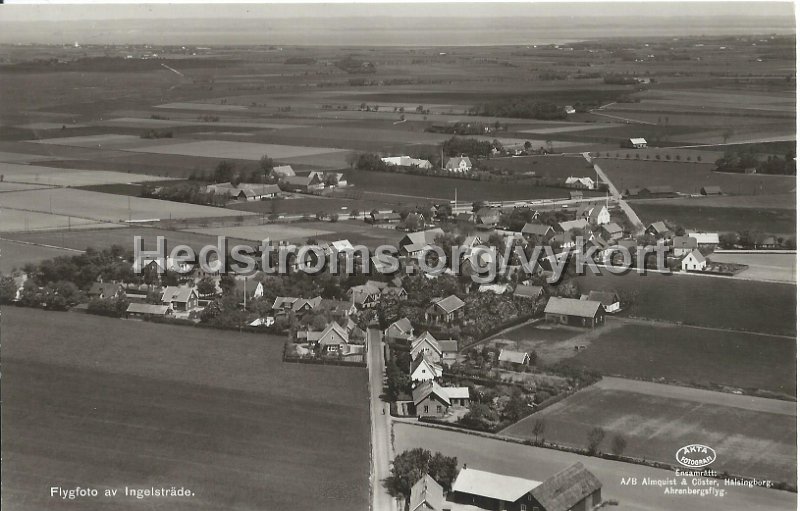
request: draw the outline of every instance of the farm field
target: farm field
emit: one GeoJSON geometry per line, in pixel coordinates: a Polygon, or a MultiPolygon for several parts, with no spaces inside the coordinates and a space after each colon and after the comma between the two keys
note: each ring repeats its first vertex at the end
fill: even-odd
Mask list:
{"type": "Polygon", "coordinates": [[[731,232],[752,231],[774,234],[794,235],[796,222],[796,210],[783,208],[773,209],[750,207],[723,207],[681,205],[673,206],[667,200],[641,201],[629,203],[646,225],[659,220],[667,220],[690,230],[731,232]]]}
{"type": "Polygon", "coordinates": [[[606,375],[689,384],[715,388],[759,389],[790,397],[796,396],[795,341],[789,338],[654,322],[633,322],[609,320],[607,326],[597,330],[592,337],[580,341],[586,348],[563,361],[569,365],[588,368],[606,375]]]}
{"type": "Polygon", "coordinates": [[[5,235],[0,240],[0,273],[5,274],[9,274],[15,269],[21,269],[25,264],[30,263],[36,264],[45,260],[61,256],[67,256],[76,255],[79,253],[69,250],[65,250],[57,248],[45,247],[38,245],[23,244],[6,239],[5,235]]]}
{"type": "Polygon", "coordinates": [[[266,154],[275,159],[284,160],[288,158],[312,156],[340,152],[340,149],[321,147],[312,147],[251,143],[247,142],[219,141],[187,141],[161,145],[153,145],[128,148],[130,151],[163,154],[172,154],[193,156],[254,160],[258,160],[266,154]]]}
{"type": "Polygon", "coordinates": [[[254,122],[245,120],[239,121],[228,121],[206,122],[201,120],[161,119],[126,117],[122,117],[98,122],[98,124],[103,126],[133,128],[161,128],[179,126],[199,126],[211,128],[228,127],[263,129],[283,129],[296,128],[301,127],[297,124],[290,124],[267,122],[254,122]]]}
{"type": "Polygon", "coordinates": [[[52,157],[43,155],[37,155],[16,153],[10,152],[0,151],[0,162],[7,163],[26,163],[46,161],[56,159],[52,157]]]}
{"type": "Polygon", "coordinates": [[[756,280],[778,281],[782,282],[793,283],[797,282],[797,277],[796,254],[729,254],[716,253],[711,255],[710,259],[714,262],[744,264],[750,266],[745,270],[737,274],[737,278],[744,278],[756,280]]]}
{"type": "Polygon", "coordinates": [[[153,140],[148,139],[144,139],[138,136],[119,134],[100,134],[96,135],[91,135],[42,139],[29,141],[35,143],[61,145],[77,147],[94,148],[125,149],[133,147],[153,144],[153,140]]]}
{"type": "Polygon", "coordinates": [[[29,184],[16,182],[2,181],[0,184],[0,192],[18,191],[25,190],[39,189],[44,188],[49,188],[45,185],[29,184]]]}
{"type": "Polygon", "coordinates": [[[631,160],[603,159],[598,163],[621,193],[628,188],[666,185],[672,186],[675,191],[699,194],[702,187],[712,185],[720,186],[725,194],[745,195],[782,194],[796,187],[795,177],[789,176],[749,175],[712,172],[715,166],[711,163],[647,162],[631,160]]]}
{"type": "Polygon", "coordinates": [[[223,105],[219,104],[196,102],[198,103],[184,102],[175,102],[155,106],[155,108],[172,109],[198,110],[217,111],[225,112],[228,111],[242,111],[247,110],[247,106],[235,105],[223,105]]]}
{"type": "Polygon", "coordinates": [[[632,273],[617,276],[604,273],[598,276],[588,274],[575,280],[580,290],[584,295],[591,290],[612,290],[633,295],[633,305],[622,315],[669,322],[678,322],[690,325],[794,336],[796,331],[796,289],[793,285],[687,275],[674,275],[668,276],[652,273],[642,276],[632,273]]]}
{"type": "Polygon", "coordinates": [[[392,207],[396,204],[404,204],[427,203],[427,201],[406,197],[389,197],[389,200],[383,200],[378,196],[367,193],[360,194],[356,191],[355,198],[350,198],[345,193],[343,197],[324,197],[298,194],[290,198],[274,200],[240,202],[227,204],[227,208],[232,210],[245,211],[266,215],[274,213],[280,214],[301,215],[313,216],[318,212],[329,214],[335,213],[341,216],[348,216],[353,209],[357,209],[361,217],[373,209],[384,209],[392,207]]]}
{"type": "Polygon", "coordinates": [[[635,207],[642,205],[689,206],[716,207],[743,209],[749,208],[773,210],[777,209],[796,210],[796,193],[782,193],[780,194],[758,195],[738,195],[704,196],[683,197],[663,199],[629,200],[628,203],[635,207]]]}
{"type": "Polygon", "coordinates": [[[67,230],[88,228],[92,229],[101,228],[117,227],[117,224],[101,220],[24,210],[10,209],[4,207],[3,198],[7,195],[24,192],[7,192],[0,195],[0,232],[7,233],[19,231],[47,231],[61,229],[67,230]]]}
{"type": "MultiPolygon", "coordinates": [[[[184,486],[195,493],[192,497],[149,500],[150,509],[311,509],[324,500],[326,509],[341,510],[362,509],[368,506],[369,431],[366,370],[281,363],[282,338],[113,319],[73,313],[49,312],[11,307],[3,310],[4,383],[3,388],[3,508],[24,510],[73,508],[49,498],[50,485],[109,487],[184,486]]],[[[81,500],[81,509],[107,509],[108,501],[81,500]]]]}
{"type": "MultiPolygon", "coordinates": [[[[0,194],[0,208],[20,210],[16,215],[29,211],[93,220],[97,222],[124,222],[128,220],[171,219],[236,216],[248,214],[227,209],[135,197],[124,198],[111,194],[74,189],[59,188],[54,189],[11,192],[0,194]]],[[[3,230],[23,230],[24,224],[13,223],[11,228],[3,230]]]]}
{"type": "Polygon", "coordinates": [[[783,410],[768,411],[750,409],[752,400],[774,401],[761,398],[732,396],[746,402],[742,406],[724,404],[732,398],[723,394],[717,402],[704,391],[686,388],[672,393],[670,386],[660,386],[627,380],[612,379],[615,384],[609,385],[603,380],[503,430],[501,434],[522,438],[532,438],[531,429],[534,421],[538,419],[546,422],[545,438],[549,441],[576,447],[585,447],[589,431],[595,426],[606,430],[606,439],[600,446],[601,451],[608,452],[613,435],[621,435],[628,443],[623,454],[675,464],[675,452],[680,446],[699,442],[713,447],[717,453],[717,460],[713,465],[714,470],[778,481],[794,481],[796,477],[796,414],[791,402],[783,410]]]}
{"type": "Polygon", "coordinates": [[[621,481],[628,477],[662,479],[674,477],[674,471],[665,470],[635,465],[512,443],[489,437],[482,437],[454,431],[446,431],[405,423],[396,423],[394,427],[395,447],[396,452],[420,447],[458,458],[459,465],[466,464],[472,468],[541,481],[578,461],[598,477],[603,484],[602,498],[619,501],[619,509],[634,511],[684,511],[688,509],[702,509],[706,511],[729,511],[733,509],[745,509],[753,511],[795,510],[797,498],[795,494],[760,488],[726,488],[726,494],[719,498],[711,498],[694,495],[664,495],[664,489],[658,486],[622,485],[621,481]]]}
{"type": "Polygon", "coordinates": [[[75,187],[93,185],[154,181],[160,178],[150,175],[98,170],[84,170],[33,165],[9,164],[0,164],[0,170],[3,174],[5,181],[13,182],[30,183],[38,185],[57,186],[70,186],[75,187]]]}

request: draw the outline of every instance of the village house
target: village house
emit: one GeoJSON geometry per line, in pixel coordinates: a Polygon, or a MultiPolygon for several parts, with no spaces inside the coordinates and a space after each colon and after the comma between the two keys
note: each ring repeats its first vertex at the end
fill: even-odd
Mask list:
{"type": "Polygon", "coordinates": [[[421,253],[421,251],[427,247],[435,244],[436,239],[444,235],[444,231],[440,228],[426,230],[409,233],[402,238],[398,244],[401,256],[415,257],[421,253]]]}
{"type": "Polygon", "coordinates": [[[530,353],[501,349],[498,355],[498,362],[502,364],[508,364],[515,367],[528,365],[530,362],[530,353]]]}
{"type": "Polygon", "coordinates": [[[569,192],[570,199],[573,200],[578,200],[583,199],[583,192],[579,190],[573,190],[569,192]]]}
{"type": "Polygon", "coordinates": [[[498,510],[511,511],[588,511],[595,508],[602,502],[602,483],[579,462],[549,477],[543,482],[477,470],[464,466],[459,472],[453,484],[451,500],[455,503],[494,511],[498,510]]]}
{"type": "Polygon", "coordinates": [[[412,167],[418,167],[422,169],[432,169],[432,164],[428,160],[413,158],[409,156],[398,156],[396,157],[384,157],[380,159],[386,164],[391,166],[412,167]]]}
{"type": "Polygon", "coordinates": [[[623,228],[614,222],[606,224],[602,226],[602,231],[608,239],[613,240],[620,238],[624,235],[623,228]]]}
{"type": "Polygon", "coordinates": [[[567,187],[583,189],[594,190],[596,187],[595,181],[590,177],[575,177],[571,176],[565,179],[565,184],[567,187]]]}
{"type": "Polygon", "coordinates": [[[672,252],[675,257],[682,257],[698,248],[698,244],[695,238],[688,236],[677,236],[672,239],[672,252]]]}
{"type": "Polygon", "coordinates": [[[279,166],[274,166],[271,172],[271,176],[278,179],[288,177],[292,177],[296,175],[291,165],[281,165],[279,166]]]}
{"type": "Polygon", "coordinates": [[[453,157],[449,158],[445,166],[445,170],[452,172],[464,173],[468,172],[472,169],[473,165],[469,157],[459,156],[461,157],[453,157]]]}
{"type": "Polygon", "coordinates": [[[601,303],[597,301],[584,300],[568,298],[551,297],[548,302],[545,308],[545,318],[549,322],[573,326],[579,326],[591,328],[602,325],[605,319],[604,315],[605,311],[601,303]]]}
{"type": "Polygon", "coordinates": [[[620,309],[620,299],[616,292],[612,291],[597,291],[591,290],[588,295],[585,295],[587,300],[600,302],[603,306],[604,311],[607,313],[617,313],[620,309]]]}
{"type": "Polygon", "coordinates": [[[323,188],[326,187],[334,188],[339,187],[346,187],[348,184],[346,179],[343,173],[333,172],[312,171],[308,175],[309,178],[314,178],[323,184],[323,188]]]}
{"type": "Polygon", "coordinates": [[[576,212],[576,220],[585,220],[594,225],[602,225],[610,223],[610,213],[608,209],[605,205],[581,205],[576,212]]]}
{"type": "Polygon", "coordinates": [[[442,377],[442,367],[423,354],[423,355],[410,362],[409,374],[412,382],[418,382],[432,380],[442,377]]]}
{"type": "Polygon", "coordinates": [[[544,291],[542,286],[536,286],[530,285],[518,284],[515,288],[513,293],[513,297],[523,299],[534,301],[541,297],[544,291]]]}
{"type": "Polygon", "coordinates": [[[529,237],[534,236],[541,240],[546,240],[550,237],[555,233],[554,229],[550,225],[535,223],[526,223],[522,228],[521,232],[524,236],[529,237]]]}
{"type": "Polygon", "coordinates": [[[167,306],[174,311],[189,311],[197,308],[199,298],[196,288],[183,285],[181,286],[167,286],[164,290],[161,297],[161,303],[167,306]]]}
{"type": "Polygon", "coordinates": [[[294,297],[289,297],[277,296],[273,302],[272,309],[278,314],[287,314],[291,312],[297,314],[304,313],[315,310],[322,302],[322,298],[319,296],[309,299],[294,297]]]}
{"type": "Polygon", "coordinates": [[[425,312],[425,321],[434,324],[450,324],[461,320],[464,310],[465,302],[453,294],[444,298],[435,299],[425,312]]]}
{"type": "Polygon", "coordinates": [[[659,221],[652,223],[646,228],[646,233],[650,234],[658,238],[670,238],[672,234],[670,230],[663,221],[659,221]]]}
{"type": "Polygon", "coordinates": [[[169,305],[158,305],[134,302],[129,304],[126,311],[126,318],[141,318],[143,319],[158,317],[167,317],[171,312],[169,305]]]}
{"type": "Polygon", "coordinates": [[[373,211],[366,219],[368,223],[377,225],[384,224],[395,224],[400,222],[401,218],[400,214],[395,212],[386,212],[382,213],[377,211],[373,211]]]}
{"type": "Polygon", "coordinates": [[[125,288],[121,283],[113,282],[105,282],[99,281],[93,283],[87,293],[87,297],[90,299],[111,299],[125,296],[125,288]]]}
{"type": "Polygon", "coordinates": [[[384,331],[384,337],[389,340],[398,340],[409,341],[413,339],[414,333],[414,329],[409,319],[406,317],[399,319],[388,326],[384,331]]]}
{"type": "Polygon", "coordinates": [[[569,232],[574,229],[578,229],[582,231],[587,231],[589,227],[589,222],[585,219],[574,220],[561,222],[557,223],[561,232],[569,232]]]}
{"type": "Polygon", "coordinates": [[[437,340],[433,335],[426,331],[411,342],[410,353],[412,360],[424,355],[435,363],[440,363],[449,367],[457,360],[458,345],[456,340],[437,340]]]}
{"type": "Polygon", "coordinates": [[[476,213],[476,223],[480,225],[495,226],[500,220],[500,210],[493,208],[485,208],[487,207],[479,209],[476,213]]]}
{"type": "Polygon", "coordinates": [[[647,147],[647,143],[646,139],[642,138],[630,138],[623,141],[623,146],[628,148],[643,149],[647,147]]]}
{"type": "Polygon", "coordinates": [[[330,322],[323,331],[307,331],[306,338],[310,346],[322,353],[328,355],[336,354],[337,355],[343,353],[349,342],[349,336],[345,328],[334,322],[330,322]]]}
{"type": "Polygon", "coordinates": [[[695,249],[686,255],[681,261],[681,269],[684,271],[703,271],[707,265],[707,260],[699,250],[695,249]]]}
{"type": "Polygon", "coordinates": [[[433,380],[429,380],[418,384],[412,391],[412,397],[417,417],[438,418],[444,417],[452,406],[468,406],[470,400],[468,387],[443,387],[433,380]]]}
{"type": "Polygon", "coordinates": [[[444,507],[444,490],[430,475],[426,474],[416,482],[412,487],[409,502],[408,511],[443,511],[444,507]]]}
{"type": "Polygon", "coordinates": [[[289,176],[281,179],[280,184],[282,190],[293,192],[306,193],[322,190],[324,187],[324,183],[319,178],[317,174],[303,176],[289,176]]]}

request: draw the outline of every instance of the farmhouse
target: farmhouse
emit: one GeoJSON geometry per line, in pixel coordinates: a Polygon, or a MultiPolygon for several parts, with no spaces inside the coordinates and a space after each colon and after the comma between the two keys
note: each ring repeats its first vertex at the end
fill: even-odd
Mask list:
{"type": "Polygon", "coordinates": [[[295,173],[291,165],[282,165],[273,167],[271,174],[274,177],[278,178],[291,177],[295,176],[295,173]]]}
{"type": "Polygon", "coordinates": [[[468,172],[472,169],[473,165],[469,157],[459,156],[461,157],[453,157],[449,158],[445,166],[445,169],[451,172],[459,172],[461,173],[468,172]]]}
{"type": "Polygon", "coordinates": [[[400,214],[395,212],[387,212],[383,213],[375,211],[372,211],[367,219],[368,222],[374,224],[392,224],[399,223],[401,219],[400,214]]]}
{"type": "Polygon", "coordinates": [[[438,384],[434,380],[429,380],[421,383],[412,390],[412,397],[416,412],[417,417],[430,417],[439,418],[445,416],[451,404],[448,393],[438,384]]]}
{"type": "Polygon", "coordinates": [[[519,298],[526,299],[536,301],[543,293],[543,286],[534,286],[530,285],[518,284],[515,288],[513,294],[513,298],[519,298]]]}
{"type": "Polygon", "coordinates": [[[590,177],[575,177],[569,176],[565,181],[565,185],[569,187],[576,188],[591,190],[595,189],[595,181],[590,177]]]}
{"type": "Polygon", "coordinates": [[[605,311],[601,303],[597,301],[573,299],[569,298],[551,297],[548,302],[545,308],[545,317],[547,321],[566,325],[579,326],[593,328],[603,324],[605,311]]]}
{"type": "Polygon", "coordinates": [[[336,322],[330,322],[323,331],[308,331],[306,335],[308,342],[326,354],[337,354],[343,352],[349,341],[349,336],[346,330],[336,322]]]}
{"type": "Polygon", "coordinates": [[[697,240],[697,244],[700,246],[712,246],[719,245],[719,234],[714,232],[687,232],[686,235],[697,240]]]}
{"type": "Polygon", "coordinates": [[[290,176],[286,177],[281,180],[281,186],[283,190],[288,191],[306,193],[317,190],[321,190],[324,188],[324,184],[316,173],[305,176],[290,176]]]}
{"type": "Polygon", "coordinates": [[[522,227],[521,233],[526,236],[535,236],[540,239],[546,239],[554,234],[554,229],[550,225],[535,223],[527,223],[522,227]]]}
{"type": "Polygon", "coordinates": [[[699,250],[695,249],[686,255],[681,261],[681,269],[684,271],[701,271],[705,269],[707,265],[707,259],[702,254],[699,250]]]}
{"type": "Polygon", "coordinates": [[[408,511],[442,511],[444,504],[444,490],[430,475],[426,474],[421,478],[412,486],[410,495],[408,511]]]}
{"type": "Polygon", "coordinates": [[[125,295],[125,290],[122,284],[114,282],[94,282],[87,292],[87,297],[90,299],[108,299],[120,297],[125,295]]]}
{"type": "Polygon", "coordinates": [[[125,317],[132,318],[165,317],[171,313],[169,306],[165,305],[158,305],[142,303],[130,303],[127,308],[125,317]]]}
{"type": "Polygon", "coordinates": [[[399,242],[400,254],[411,257],[415,257],[424,249],[429,246],[434,244],[436,239],[444,235],[444,231],[440,228],[436,228],[427,230],[414,232],[406,234],[399,242]]]}
{"type": "Polygon", "coordinates": [[[405,317],[394,322],[387,327],[384,332],[384,337],[388,339],[410,340],[413,338],[414,330],[410,320],[405,317]]]}
{"type": "Polygon", "coordinates": [[[595,290],[589,292],[586,299],[590,301],[596,301],[601,303],[605,312],[608,313],[614,313],[620,311],[620,299],[616,292],[610,291],[593,291],[595,290]]]}
{"type": "Polygon", "coordinates": [[[700,191],[701,195],[707,195],[705,196],[714,195],[722,195],[723,193],[720,186],[705,186],[701,187],[700,191]]]}
{"type": "Polygon", "coordinates": [[[409,374],[412,382],[417,382],[433,380],[442,377],[442,367],[423,354],[423,355],[410,362],[409,374]]]}
{"type": "Polygon", "coordinates": [[[677,236],[672,239],[672,251],[675,257],[682,257],[687,254],[698,248],[698,243],[695,238],[688,236],[677,236]]]}
{"type": "Polygon", "coordinates": [[[659,238],[663,237],[667,238],[671,236],[671,232],[670,230],[663,221],[658,221],[650,224],[646,229],[646,233],[650,234],[659,238]]]}
{"type": "Polygon", "coordinates": [[[235,186],[229,182],[209,185],[205,188],[207,193],[213,192],[217,195],[221,195],[233,199],[247,201],[259,200],[273,198],[277,197],[280,193],[280,189],[277,185],[271,184],[241,183],[235,186]]]}
{"type": "Polygon", "coordinates": [[[414,359],[424,355],[434,362],[450,366],[456,361],[458,349],[457,341],[453,340],[445,340],[437,341],[433,335],[426,331],[411,342],[410,356],[414,359]]]}
{"type": "Polygon", "coordinates": [[[333,172],[327,172],[313,171],[308,174],[309,178],[315,178],[324,185],[322,187],[346,187],[348,183],[343,173],[333,172]]]}
{"type": "Polygon", "coordinates": [[[647,147],[647,143],[646,139],[642,138],[631,138],[626,140],[623,144],[625,147],[638,149],[642,149],[647,147]]]}
{"type": "Polygon", "coordinates": [[[617,239],[623,236],[623,230],[616,222],[611,222],[603,225],[602,230],[605,235],[610,239],[617,239]]]}
{"type": "Polygon", "coordinates": [[[175,311],[188,311],[197,307],[198,303],[198,294],[196,288],[183,285],[185,286],[167,286],[163,291],[161,299],[162,304],[168,306],[175,311]]]}
{"type": "Polygon", "coordinates": [[[432,169],[432,164],[427,160],[419,159],[408,156],[400,156],[396,157],[385,157],[380,159],[388,165],[407,167],[418,167],[422,169],[432,169]]]}
{"type": "Polygon", "coordinates": [[[530,357],[529,353],[513,351],[509,350],[501,349],[501,350],[498,356],[498,362],[511,364],[514,365],[528,365],[530,361],[530,357]]]}
{"type": "Polygon", "coordinates": [[[460,320],[463,314],[463,310],[465,303],[461,299],[454,295],[443,298],[434,300],[432,304],[425,312],[425,318],[426,322],[437,324],[448,324],[460,320]]]}

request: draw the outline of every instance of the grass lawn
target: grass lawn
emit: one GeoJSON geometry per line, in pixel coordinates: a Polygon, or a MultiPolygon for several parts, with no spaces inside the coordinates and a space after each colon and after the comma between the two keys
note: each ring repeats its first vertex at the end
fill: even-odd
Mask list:
{"type": "Polygon", "coordinates": [[[693,443],[702,443],[715,449],[718,457],[713,466],[715,470],[775,480],[794,481],[796,477],[796,418],[794,414],[771,413],[730,406],[726,406],[639,392],[635,390],[638,382],[630,382],[633,391],[604,389],[600,386],[591,386],[556,404],[519,422],[505,430],[504,434],[524,438],[532,438],[531,430],[534,420],[543,419],[546,425],[545,440],[577,447],[586,447],[588,432],[597,425],[605,430],[606,438],[600,446],[601,451],[609,452],[613,436],[620,435],[628,442],[623,454],[675,464],[675,452],[681,446],[693,443]]]}
{"type": "Polygon", "coordinates": [[[623,314],[655,320],[718,328],[785,335],[796,335],[796,288],[792,285],[720,278],[679,275],[665,276],[657,274],[639,275],[631,273],[624,275],[586,275],[575,280],[583,294],[593,290],[613,290],[633,296],[633,305],[623,314]]]}
{"type": "Polygon", "coordinates": [[[60,313],[10,307],[3,309],[2,508],[19,510],[74,509],[76,504],[49,498],[49,486],[105,488],[183,486],[194,492],[194,497],[151,499],[140,502],[122,496],[114,506],[101,499],[81,499],[79,509],[140,508],[172,510],[221,509],[308,509],[321,507],[336,510],[364,509],[368,506],[369,432],[366,370],[281,363],[282,338],[106,318],[75,313],[60,313]]]}
{"type": "Polygon", "coordinates": [[[596,370],[603,374],[650,380],[664,380],[704,386],[722,386],[747,389],[760,389],[791,396],[796,396],[796,345],[791,339],[656,323],[626,324],[610,330],[587,343],[587,348],[565,362],[570,365],[596,370]]]}
{"type": "Polygon", "coordinates": [[[717,231],[742,231],[746,230],[778,234],[795,234],[796,213],[794,209],[788,209],[719,207],[707,206],[697,206],[685,204],[673,206],[661,201],[637,201],[631,205],[646,225],[659,220],[666,220],[682,226],[687,229],[693,229],[717,231]]]}

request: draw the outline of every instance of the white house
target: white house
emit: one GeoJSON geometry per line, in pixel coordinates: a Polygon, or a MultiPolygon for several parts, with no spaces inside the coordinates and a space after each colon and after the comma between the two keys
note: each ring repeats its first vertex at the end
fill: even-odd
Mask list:
{"type": "Polygon", "coordinates": [[[681,262],[681,269],[684,271],[701,271],[705,269],[707,265],[707,259],[699,251],[695,249],[683,258],[681,262]]]}
{"type": "Polygon", "coordinates": [[[629,147],[638,149],[647,147],[647,143],[646,139],[642,138],[631,138],[627,140],[629,147]]]}
{"type": "Polygon", "coordinates": [[[452,172],[467,172],[471,170],[473,166],[472,161],[467,157],[461,156],[459,157],[453,157],[448,160],[446,164],[445,169],[452,172]]]}
{"type": "Polygon", "coordinates": [[[421,356],[411,362],[409,372],[412,382],[427,381],[441,378],[442,374],[442,367],[438,364],[435,363],[425,356],[421,356]]]}
{"type": "Polygon", "coordinates": [[[565,185],[576,188],[595,189],[595,184],[594,180],[590,177],[577,177],[569,176],[565,181],[565,185]]]}
{"type": "Polygon", "coordinates": [[[385,157],[380,159],[388,165],[407,167],[418,167],[424,169],[428,169],[432,168],[432,164],[427,160],[415,158],[408,156],[399,156],[395,157],[385,157]]]}
{"type": "Polygon", "coordinates": [[[719,234],[715,232],[687,232],[686,235],[697,240],[697,245],[719,245],[719,234]]]}

